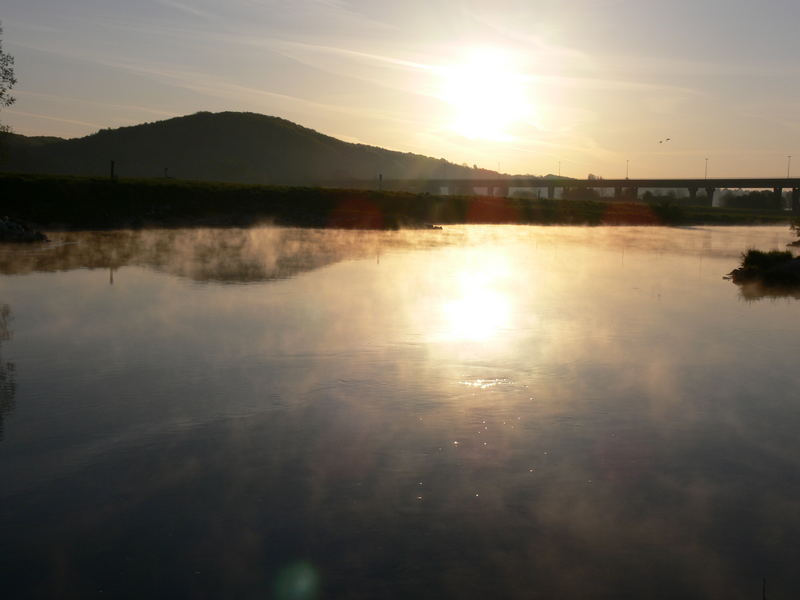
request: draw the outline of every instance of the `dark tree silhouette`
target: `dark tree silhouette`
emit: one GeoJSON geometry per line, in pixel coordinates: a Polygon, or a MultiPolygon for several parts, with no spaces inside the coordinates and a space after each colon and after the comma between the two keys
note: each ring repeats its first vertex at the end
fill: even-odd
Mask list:
{"type": "MultiPolygon", "coordinates": [[[[10,95],[10,90],[17,82],[14,72],[14,57],[2,51],[2,25],[0,22],[0,108],[10,106],[15,102],[15,98],[10,95]]],[[[7,129],[0,124],[0,131],[4,131],[7,129]]]]}

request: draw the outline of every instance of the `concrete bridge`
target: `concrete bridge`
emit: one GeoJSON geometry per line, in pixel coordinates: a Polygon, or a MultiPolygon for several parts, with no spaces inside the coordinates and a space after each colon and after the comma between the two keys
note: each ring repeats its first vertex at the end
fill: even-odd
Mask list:
{"type": "MultiPolygon", "coordinates": [[[[614,199],[637,199],[640,188],[686,189],[692,200],[696,198],[698,190],[704,191],[709,203],[713,202],[715,192],[719,189],[772,189],[776,197],[782,197],[783,189],[792,189],[792,209],[795,214],[800,213],[800,178],[711,178],[689,179],[565,179],[526,177],[511,177],[505,178],[435,179],[424,180],[425,188],[434,193],[439,193],[446,188],[448,194],[473,195],[478,188],[483,190],[485,195],[502,197],[509,196],[509,188],[535,188],[545,190],[547,198],[556,198],[556,189],[614,189],[614,199]]],[[[397,189],[402,188],[403,180],[388,180],[384,182],[387,189],[397,189]]]]}

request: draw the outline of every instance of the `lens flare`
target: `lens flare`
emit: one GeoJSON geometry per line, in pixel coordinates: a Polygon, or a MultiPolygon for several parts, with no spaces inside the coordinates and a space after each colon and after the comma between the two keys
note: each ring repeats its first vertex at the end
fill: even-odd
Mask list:
{"type": "Polygon", "coordinates": [[[305,562],[299,562],[289,566],[282,570],[275,581],[274,592],[274,597],[278,600],[313,600],[317,598],[319,594],[319,579],[316,571],[313,566],[305,562]]]}

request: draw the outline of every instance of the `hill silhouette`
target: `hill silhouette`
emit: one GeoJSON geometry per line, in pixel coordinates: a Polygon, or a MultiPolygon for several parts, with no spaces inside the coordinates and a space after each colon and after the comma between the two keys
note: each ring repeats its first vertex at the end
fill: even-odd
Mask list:
{"type": "Polygon", "coordinates": [[[466,178],[490,175],[496,176],[496,172],[456,165],[441,159],[342,141],[281,118],[253,113],[233,112],[201,113],[133,126],[103,130],[83,138],[67,139],[4,134],[0,170],[11,172],[98,176],[108,176],[110,160],[114,160],[117,174],[123,177],[163,177],[167,168],[169,176],[177,179],[288,185],[332,185],[361,180],[376,180],[380,172],[386,179],[417,179],[451,177],[466,178]]]}

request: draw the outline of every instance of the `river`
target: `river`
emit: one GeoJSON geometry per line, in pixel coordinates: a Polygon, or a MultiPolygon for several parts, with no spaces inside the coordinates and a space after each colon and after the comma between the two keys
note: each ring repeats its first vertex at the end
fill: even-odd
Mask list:
{"type": "Polygon", "coordinates": [[[791,295],[758,296],[723,279],[746,248],[782,248],[793,238],[787,227],[612,227],[458,226],[432,231],[369,232],[272,228],[53,233],[47,246],[0,246],[0,596],[11,598],[381,598],[759,598],[765,579],[769,595],[787,598],[800,593],[800,574],[795,565],[800,535],[800,390],[798,299],[791,295]]]}

